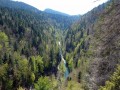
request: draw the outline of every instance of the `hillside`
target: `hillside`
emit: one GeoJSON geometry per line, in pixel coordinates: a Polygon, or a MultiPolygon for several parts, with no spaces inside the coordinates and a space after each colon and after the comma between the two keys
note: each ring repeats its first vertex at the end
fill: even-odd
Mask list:
{"type": "Polygon", "coordinates": [[[57,14],[67,16],[71,16],[69,15],[64,13],[54,10],[47,8],[49,9],[45,9],[44,12],[50,13],[53,14],[57,14]]]}
{"type": "MultiPolygon", "coordinates": [[[[72,26],[71,30],[69,30],[66,36],[66,50],[65,55],[67,62],[68,60],[68,66],[71,73],[70,76],[72,82],[72,80],[80,82],[86,90],[99,90],[97,89],[104,90],[119,90],[120,82],[119,83],[120,79],[119,78],[114,79],[114,81],[111,81],[113,77],[115,78],[115,74],[112,73],[116,70],[118,64],[119,66],[120,62],[120,59],[119,61],[120,55],[119,56],[120,50],[119,51],[120,36],[120,28],[118,24],[119,24],[119,16],[120,18],[119,11],[120,5],[118,0],[112,0],[107,3],[100,6],[94,9],[81,17],[80,21],[76,23],[72,26]],[[110,78],[110,81],[108,81],[105,83],[106,80],[109,80],[110,78]],[[101,89],[100,86],[104,86],[105,87],[101,87],[101,89]]],[[[119,70],[117,73],[115,72],[118,76],[120,75],[119,70]]]]}
{"type": "Polygon", "coordinates": [[[0,3],[0,54],[0,71],[1,69],[0,77],[1,85],[0,85],[2,90],[10,89],[12,90],[18,88],[20,85],[24,87],[29,88],[32,84],[33,81],[37,81],[38,78],[42,75],[51,75],[51,73],[56,75],[57,71],[57,66],[59,62],[59,55],[57,43],[58,40],[61,40],[62,31],[66,30],[73,22],[77,20],[73,18],[65,16],[49,14],[40,11],[30,6],[20,2],[15,2],[7,0],[1,0],[0,3]],[[35,79],[31,80],[32,76],[35,79]],[[9,84],[13,84],[10,87],[9,84]],[[65,24],[62,22],[66,22],[65,24]],[[61,17],[61,19],[58,18],[61,17]],[[36,10],[37,12],[34,11],[36,10]]]}
{"type": "Polygon", "coordinates": [[[0,0],[0,5],[1,7],[5,7],[17,9],[22,9],[31,11],[36,12],[41,12],[39,10],[34,7],[33,7],[22,2],[20,2],[9,0],[0,0]]]}
{"type": "Polygon", "coordinates": [[[120,5],[120,0],[111,0],[95,8],[82,16],[70,16],[63,13],[52,10],[52,13],[47,11],[41,11],[31,6],[21,2],[16,2],[8,0],[0,0],[0,90],[44,90],[120,90],[120,30],[120,9],[119,11],[120,5]]]}

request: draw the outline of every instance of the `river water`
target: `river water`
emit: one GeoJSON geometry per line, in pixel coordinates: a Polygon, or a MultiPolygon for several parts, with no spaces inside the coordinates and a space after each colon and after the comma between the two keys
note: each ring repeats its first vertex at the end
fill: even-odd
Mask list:
{"type": "MultiPolygon", "coordinates": [[[[62,54],[61,45],[61,44],[62,43],[58,42],[60,49],[59,54],[60,52],[61,59],[64,63],[65,70],[64,75],[64,77],[66,80],[69,75],[69,73],[68,68],[66,64],[66,60],[64,58],[62,54]]],[[[59,69],[59,64],[58,67],[59,69]]]]}

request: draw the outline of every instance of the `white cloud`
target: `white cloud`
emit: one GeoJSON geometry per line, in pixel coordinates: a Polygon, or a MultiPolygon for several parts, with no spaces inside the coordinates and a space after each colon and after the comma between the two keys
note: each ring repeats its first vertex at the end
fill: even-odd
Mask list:
{"type": "Polygon", "coordinates": [[[71,15],[82,14],[87,13],[85,12],[89,11],[100,4],[104,3],[105,2],[109,0],[14,0],[17,1],[21,1],[33,6],[41,10],[43,10],[47,8],[49,8],[63,12],[71,15]]]}

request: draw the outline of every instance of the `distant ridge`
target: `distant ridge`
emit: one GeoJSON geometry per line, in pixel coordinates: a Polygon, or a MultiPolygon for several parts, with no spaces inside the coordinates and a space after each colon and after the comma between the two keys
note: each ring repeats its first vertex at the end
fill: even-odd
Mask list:
{"type": "Polygon", "coordinates": [[[10,8],[19,9],[27,10],[35,12],[39,12],[41,11],[36,8],[23,2],[11,0],[0,0],[0,7],[6,7],[10,8]]]}
{"type": "Polygon", "coordinates": [[[43,11],[49,13],[53,14],[57,14],[66,16],[70,16],[71,15],[61,12],[51,9],[48,8],[43,11]]]}

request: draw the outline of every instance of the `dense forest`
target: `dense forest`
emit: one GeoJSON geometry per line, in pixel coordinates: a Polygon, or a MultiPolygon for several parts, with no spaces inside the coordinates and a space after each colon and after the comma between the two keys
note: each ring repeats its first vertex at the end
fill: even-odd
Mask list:
{"type": "Polygon", "coordinates": [[[41,11],[31,6],[24,3],[8,0],[0,0],[0,90],[120,90],[120,25],[120,0],[109,0],[108,2],[101,5],[97,7],[85,14],[80,16],[81,15],[71,16],[66,14],[51,10],[45,11],[41,11]]]}

